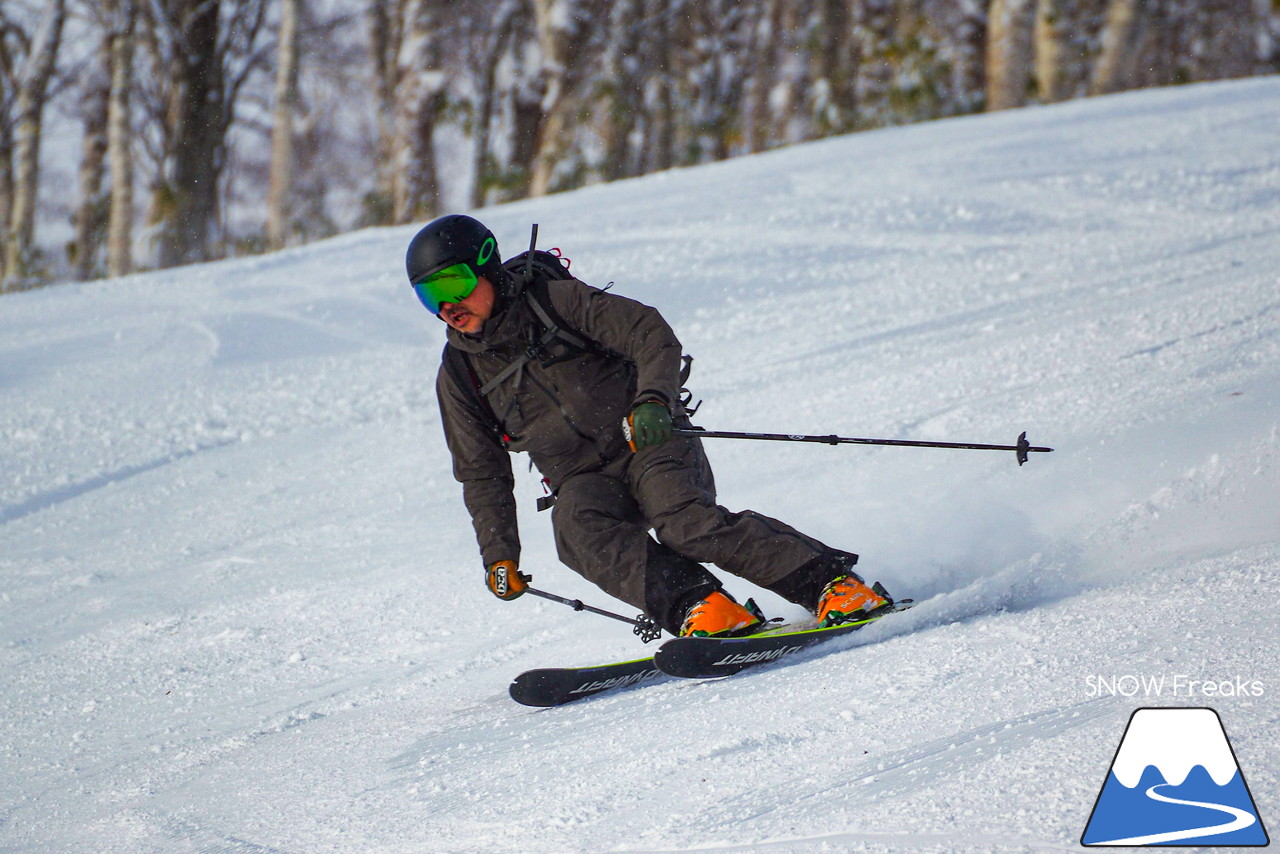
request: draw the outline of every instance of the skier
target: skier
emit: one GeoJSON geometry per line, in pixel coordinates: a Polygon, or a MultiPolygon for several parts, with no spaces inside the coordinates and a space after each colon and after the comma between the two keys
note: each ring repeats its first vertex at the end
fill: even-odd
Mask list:
{"type": "Polygon", "coordinates": [[[739,604],[702,563],[710,563],[806,607],[824,626],[861,618],[893,605],[852,571],[858,555],[832,548],[779,521],[752,511],[732,512],[717,504],[713,476],[699,439],[672,436],[673,426],[691,427],[680,397],[682,348],[673,331],[656,309],[565,276],[528,276],[524,255],[503,266],[494,235],[479,220],[450,214],[430,222],[411,240],[406,257],[407,276],[422,304],[450,327],[436,386],[445,436],[478,540],[488,589],[504,601],[521,596],[531,578],[519,571],[520,549],[509,452],[527,451],[554,494],[552,526],[560,560],[612,596],[638,608],[673,635],[724,636],[751,633],[765,620],[753,603],[739,604]]]}

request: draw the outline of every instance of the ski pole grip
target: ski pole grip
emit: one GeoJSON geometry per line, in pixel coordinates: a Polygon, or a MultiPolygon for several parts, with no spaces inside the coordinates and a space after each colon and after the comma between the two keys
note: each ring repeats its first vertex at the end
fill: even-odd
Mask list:
{"type": "Polygon", "coordinates": [[[528,582],[532,580],[532,576],[521,573],[514,561],[502,560],[489,565],[486,569],[486,585],[492,594],[505,601],[511,601],[529,591],[528,582]]]}
{"type": "Polygon", "coordinates": [[[632,454],[639,452],[635,440],[632,421],[632,415],[629,414],[622,419],[622,428],[624,437],[632,454]]]}

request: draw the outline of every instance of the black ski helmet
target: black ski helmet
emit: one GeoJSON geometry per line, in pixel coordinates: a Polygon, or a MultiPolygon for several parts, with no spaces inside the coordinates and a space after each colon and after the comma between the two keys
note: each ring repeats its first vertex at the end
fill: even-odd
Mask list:
{"type": "Polygon", "coordinates": [[[465,215],[451,214],[436,219],[424,226],[411,240],[406,255],[406,271],[411,284],[417,284],[432,274],[454,264],[467,263],[478,276],[483,276],[495,285],[500,285],[504,278],[496,239],[490,230],[476,219],[465,215]]]}

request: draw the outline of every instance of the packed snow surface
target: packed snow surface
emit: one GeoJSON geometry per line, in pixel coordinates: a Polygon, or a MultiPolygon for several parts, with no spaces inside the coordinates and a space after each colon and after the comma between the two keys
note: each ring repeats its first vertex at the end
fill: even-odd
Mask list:
{"type": "MultiPolygon", "coordinates": [[[[707,440],[723,504],[765,512],[861,556],[864,573],[921,604],[819,651],[721,681],[668,681],[544,711],[514,705],[505,686],[522,669],[640,657],[645,649],[622,624],[528,597],[503,604],[484,591],[475,543],[441,437],[433,385],[444,333],[403,282],[402,253],[416,226],[365,231],[279,254],[0,297],[0,849],[14,852],[731,852],[1074,850],[1132,711],[1150,704],[1215,707],[1265,821],[1280,827],[1280,622],[1280,78],[1138,93],[873,132],[481,211],[510,255],[540,222],[543,246],[561,246],[580,278],[661,307],[693,357],[699,425],[719,429],[1011,444],[1020,432],[1056,450],[1018,468],[1011,453],[707,440]]],[[[542,589],[625,611],[557,562],[536,476],[516,457],[525,567],[542,589]]],[[[729,577],[728,589],[788,618],[799,609],[729,577]]]]}

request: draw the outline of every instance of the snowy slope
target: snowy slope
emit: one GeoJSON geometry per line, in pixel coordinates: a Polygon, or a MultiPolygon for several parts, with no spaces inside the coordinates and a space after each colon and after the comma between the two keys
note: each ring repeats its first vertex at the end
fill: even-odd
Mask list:
{"type": "MultiPolygon", "coordinates": [[[[401,253],[415,227],[367,231],[275,255],[3,297],[0,313],[0,850],[24,852],[441,852],[1063,850],[1075,848],[1132,709],[1157,703],[1216,707],[1266,823],[1280,827],[1280,672],[1275,615],[1280,579],[1280,78],[1140,93],[869,133],[484,211],[510,254],[538,220],[546,246],[563,246],[581,278],[661,306],[695,360],[694,383],[704,427],[1008,443],[1021,431],[1056,450],[1019,469],[1009,453],[709,442],[723,503],[765,511],[862,556],[865,573],[923,604],[842,643],[851,648],[716,682],[669,682],[542,712],[512,704],[504,689],[518,670],[640,655],[625,626],[528,598],[506,605],[484,593],[472,534],[442,446],[432,387],[443,331],[402,283],[401,253]],[[1160,696],[1098,693],[1124,676],[1166,680],[1160,696]],[[1207,697],[1188,680],[1257,682],[1263,691],[1207,697]]],[[[547,518],[532,512],[537,482],[517,457],[526,565],[542,588],[616,606],[556,562],[547,518]]],[[[796,609],[731,578],[730,587],[789,617],[796,609]]]]}

